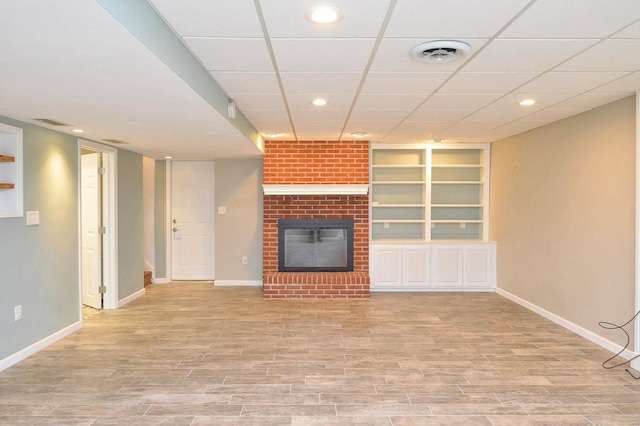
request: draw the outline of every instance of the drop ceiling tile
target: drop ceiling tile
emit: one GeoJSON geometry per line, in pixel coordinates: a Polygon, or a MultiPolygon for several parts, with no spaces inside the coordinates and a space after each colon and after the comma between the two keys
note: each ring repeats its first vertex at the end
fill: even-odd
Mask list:
{"type": "Polygon", "coordinates": [[[320,93],[355,93],[361,80],[362,72],[357,72],[281,72],[280,74],[284,89],[287,94],[320,93]]]}
{"type": "Polygon", "coordinates": [[[282,134],[277,138],[283,138],[289,137],[293,135],[293,131],[289,122],[275,121],[265,121],[253,120],[251,122],[258,131],[266,138],[270,138],[269,135],[271,133],[278,133],[282,134]]]}
{"type": "Polygon", "coordinates": [[[291,113],[295,125],[300,122],[315,122],[320,121],[324,122],[331,121],[345,121],[348,111],[349,110],[331,109],[306,110],[294,109],[291,113]]]}
{"type": "Polygon", "coordinates": [[[499,39],[494,41],[475,57],[466,63],[464,68],[464,72],[537,72],[546,71],[552,68],[595,43],[598,40],[534,39],[524,40],[499,39]]]}
{"type": "Polygon", "coordinates": [[[400,110],[411,111],[423,102],[427,97],[423,95],[401,94],[403,95],[381,94],[361,94],[357,99],[355,107],[357,109],[369,109],[400,110]]]}
{"type": "Polygon", "coordinates": [[[574,0],[538,0],[502,33],[500,37],[527,38],[604,38],[640,17],[640,3],[636,0],[596,1],[574,0]]]}
{"type": "Polygon", "coordinates": [[[466,94],[462,95],[452,94],[448,95],[438,94],[433,94],[416,112],[422,111],[445,110],[460,110],[465,111],[472,110],[476,110],[485,106],[497,100],[502,95],[494,94],[472,94],[470,95],[466,94]]]}
{"type": "Polygon", "coordinates": [[[364,132],[368,134],[362,139],[372,140],[379,140],[396,126],[399,122],[395,121],[381,121],[359,120],[350,119],[345,128],[345,135],[350,135],[350,133],[359,132],[364,132]]]}
{"type": "Polygon", "coordinates": [[[429,123],[417,122],[403,122],[383,138],[381,142],[396,143],[415,143],[422,142],[428,139],[436,132],[446,128],[449,123],[439,123],[433,122],[429,123]]]}
{"type": "Polygon", "coordinates": [[[555,71],[635,71],[640,70],[640,39],[610,39],[604,41],[573,58],[558,67],[555,71]]]}
{"type": "Polygon", "coordinates": [[[428,94],[433,92],[446,80],[450,73],[443,72],[369,72],[362,89],[362,93],[371,94],[428,94]]]}
{"type": "MultiPolygon", "coordinates": [[[[412,72],[449,72],[454,71],[465,64],[465,60],[455,61],[450,63],[440,64],[428,64],[416,61],[410,56],[410,50],[416,46],[428,40],[417,38],[385,38],[381,42],[371,66],[370,71],[412,72]]],[[[472,48],[471,55],[480,49],[480,47],[486,43],[487,39],[464,39],[463,41],[469,44],[472,48]]]]}
{"type": "Polygon", "coordinates": [[[248,94],[238,93],[236,94],[230,94],[236,103],[238,108],[242,110],[259,109],[264,109],[285,110],[285,106],[281,94],[248,94]]]}
{"type": "Polygon", "coordinates": [[[150,0],[150,2],[169,24],[180,36],[262,37],[262,32],[253,0],[182,0],[178,1],[172,0],[150,0]]]}
{"type": "Polygon", "coordinates": [[[504,123],[518,119],[526,115],[531,114],[531,110],[526,110],[514,108],[509,109],[501,108],[493,108],[489,107],[478,111],[470,115],[463,120],[466,122],[480,122],[484,121],[489,122],[499,122],[504,123]]]}
{"type": "Polygon", "coordinates": [[[488,38],[493,36],[499,30],[528,3],[528,0],[485,0],[481,1],[473,0],[399,0],[385,33],[385,37],[419,37],[440,39],[445,38],[475,37],[488,38]]]}
{"type": "Polygon", "coordinates": [[[577,94],[585,92],[619,78],[627,74],[623,72],[549,72],[544,74],[527,84],[516,90],[515,93],[568,93],[577,94]]]}
{"type": "Polygon", "coordinates": [[[325,37],[377,37],[380,30],[391,0],[336,0],[329,2],[323,2],[316,0],[261,0],[262,11],[269,34],[271,38],[302,37],[314,38],[325,37]],[[342,12],[343,18],[334,24],[328,25],[322,25],[311,23],[305,19],[305,13],[317,5],[329,5],[337,8],[342,12]]]}
{"type": "Polygon", "coordinates": [[[594,108],[631,96],[629,93],[587,93],[569,99],[554,106],[554,108],[573,109],[590,109],[594,108]]]}
{"type": "Polygon", "coordinates": [[[518,122],[544,122],[548,123],[553,122],[569,117],[579,114],[588,110],[583,108],[581,109],[570,109],[550,108],[530,114],[519,119],[518,122]]]}
{"type": "Polygon", "coordinates": [[[631,73],[617,80],[597,88],[592,91],[595,93],[634,93],[638,90],[640,90],[640,72],[634,72],[636,73],[631,73]]]}
{"type": "Polygon", "coordinates": [[[531,112],[537,111],[557,104],[575,96],[574,94],[555,93],[555,94],[528,93],[518,94],[512,93],[505,96],[493,103],[488,108],[496,109],[517,110],[521,110],[531,112]],[[524,99],[528,99],[530,98],[536,100],[536,104],[529,106],[520,106],[519,102],[524,99]]]}
{"type": "Polygon", "coordinates": [[[640,21],[639,21],[615,34],[612,38],[640,38],[640,21]]]}
{"type": "Polygon", "coordinates": [[[324,109],[326,110],[333,109],[346,110],[350,108],[353,101],[354,95],[349,93],[345,94],[339,93],[327,93],[320,91],[319,92],[303,94],[287,94],[287,101],[291,110],[304,110],[315,111],[324,109]],[[322,98],[328,101],[327,105],[320,107],[316,106],[311,103],[315,98],[322,98]]]}
{"type": "Polygon", "coordinates": [[[344,122],[340,120],[338,121],[318,121],[308,122],[304,121],[296,122],[295,126],[297,135],[299,140],[336,140],[339,138],[344,122]]]}
{"type": "Polygon", "coordinates": [[[458,72],[437,92],[441,94],[505,94],[513,90],[538,76],[540,73],[514,72],[509,73],[503,72],[458,72]]]}
{"type": "Polygon", "coordinates": [[[394,110],[372,109],[355,108],[351,114],[350,119],[362,122],[368,121],[373,122],[392,122],[396,123],[408,117],[411,112],[410,110],[394,110]]]}
{"type": "Polygon", "coordinates": [[[236,39],[230,38],[201,38],[185,37],[184,41],[201,62],[206,69],[210,71],[241,71],[245,72],[254,71],[273,71],[271,60],[265,41],[260,38],[251,39],[251,38],[236,39]]]}
{"type": "Polygon", "coordinates": [[[249,121],[253,123],[258,122],[284,122],[289,123],[289,118],[286,109],[283,107],[278,109],[241,109],[242,113],[246,116],[249,121]]]}
{"type": "Polygon", "coordinates": [[[280,72],[357,72],[362,70],[366,65],[372,52],[375,39],[273,39],[272,43],[275,57],[280,72]]]}
{"type": "Polygon", "coordinates": [[[280,90],[275,72],[242,72],[216,71],[211,73],[213,77],[223,89],[226,93],[275,93],[279,94],[280,90]]]}
{"type": "Polygon", "coordinates": [[[420,108],[408,117],[407,121],[433,121],[453,123],[462,119],[470,115],[476,111],[472,109],[449,110],[435,109],[420,108]]]}

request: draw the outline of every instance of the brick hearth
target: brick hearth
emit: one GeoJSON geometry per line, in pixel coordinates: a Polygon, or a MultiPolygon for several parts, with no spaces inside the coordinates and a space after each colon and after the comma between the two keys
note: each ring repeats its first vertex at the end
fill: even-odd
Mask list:
{"type": "MultiPolygon", "coordinates": [[[[265,298],[369,298],[369,220],[368,195],[264,195],[263,246],[263,281],[265,298]],[[278,219],[354,219],[354,272],[278,272],[278,219]]],[[[368,184],[368,143],[364,141],[342,142],[310,141],[295,142],[269,141],[265,145],[264,185],[312,184],[368,184]]]]}

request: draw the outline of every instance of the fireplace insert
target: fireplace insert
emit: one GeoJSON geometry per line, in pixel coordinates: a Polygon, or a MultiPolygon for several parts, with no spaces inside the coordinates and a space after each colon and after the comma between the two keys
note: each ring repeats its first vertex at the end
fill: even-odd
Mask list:
{"type": "Polygon", "coordinates": [[[279,219],[278,224],[278,260],[280,272],[344,272],[353,271],[353,219],[279,219]]]}

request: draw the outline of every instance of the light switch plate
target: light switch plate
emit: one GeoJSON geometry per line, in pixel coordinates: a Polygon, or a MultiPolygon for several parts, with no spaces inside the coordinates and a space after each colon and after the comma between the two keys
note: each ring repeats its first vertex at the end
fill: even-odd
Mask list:
{"type": "Polygon", "coordinates": [[[39,225],[39,211],[27,211],[26,214],[26,222],[27,226],[34,226],[39,225]]]}
{"type": "Polygon", "coordinates": [[[218,214],[226,214],[226,208],[225,206],[222,206],[218,207],[218,214]]]}

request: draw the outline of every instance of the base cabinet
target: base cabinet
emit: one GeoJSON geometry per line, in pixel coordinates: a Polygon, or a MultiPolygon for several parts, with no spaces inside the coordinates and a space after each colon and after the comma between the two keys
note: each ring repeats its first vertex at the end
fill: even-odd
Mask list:
{"type": "Polygon", "coordinates": [[[370,247],[371,291],[493,291],[496,286],[496,246],[494,242],[470,242],[452,243],[427,242],[423,243],[372,243],[370,247]]]}

